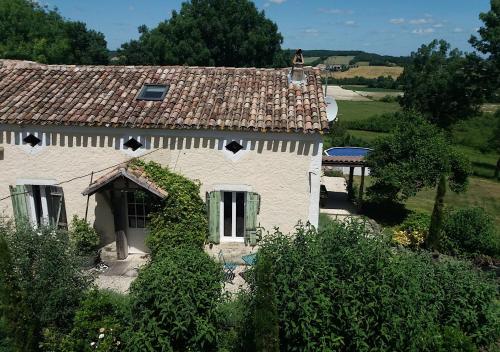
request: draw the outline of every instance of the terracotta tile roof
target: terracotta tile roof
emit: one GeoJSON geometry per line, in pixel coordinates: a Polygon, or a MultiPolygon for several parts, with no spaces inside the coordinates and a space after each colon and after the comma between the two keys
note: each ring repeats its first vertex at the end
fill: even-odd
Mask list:
{"type": "Polygon", "coordinates": [[[5,60],[0,70],[0,124],[103,126],[108,127],[152,128],[171,129],[175,128],[218,129],[284,132],[326,132],[328,128],[325,102],[321,86],[319,71],[312,68],[304,68],[307,80],[301,84],[289,83],[288,76],[290,69],[231,68],[162,66],[71,66],[47,65],[5,60]],[[168,93],[163,101],[138,101],[136,96],[144,84],[169,84],[168,93]]]}
{"type": "Polygon", "coordinates": [[[323,156],[322,159],[322,164],[325,165],[347,165],[345,166],[354,165],[361,165],[365,164],[365,157],[361,156],[323,156]]]}
{"type": "Polygon", "coordinates": [[[136,167],[131,167],[126,164],[119,166],[107,173],[97,179],[82,192],[83,195],[92,195],[115,180],[122,177],[128,179],[145,189],[161,198],[167,198],[168,193],[147,177],[143,169],[136,167]]]}

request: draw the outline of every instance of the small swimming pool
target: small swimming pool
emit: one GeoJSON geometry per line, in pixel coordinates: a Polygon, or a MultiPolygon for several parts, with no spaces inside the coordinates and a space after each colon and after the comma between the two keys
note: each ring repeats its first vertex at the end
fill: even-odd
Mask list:
{"type": "Polygon", "coordinates": [[[369,148],[357,147],[334,147],[326,150],[325,149],[325,154],[329,156],[346,156],[361,157],[365,157],[368,153],[370,150],[369,148]]]}

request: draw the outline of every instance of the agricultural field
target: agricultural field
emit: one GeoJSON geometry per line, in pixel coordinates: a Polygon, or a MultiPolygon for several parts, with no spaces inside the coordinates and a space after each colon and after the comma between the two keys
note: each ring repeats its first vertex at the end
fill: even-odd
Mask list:
{"type": "Polygon", "coordinates": [[[371,101],[337,101],[338,106],[339,110],[339,117],[341,121],[345,121],[364,120],[377,115],[399,111],[400,107],[398,103],[390,103],[371,101]]]}
{"type": "Polygon", "coordinates": [[[345,78],[353,78],[357,76],[368,78],[377,78],[381,76],[390,76],[395,79],[401,75],[403,71],[403,67],[395,66],[397,67],[375,66],[359,66],[361,67],[352,68],[347,71],[343,72],[334,72],[333,77],[338,79],[345,78]]]}
{"type": "Polygon", "coordinates": [[[313,62],[321,58],[319,57],[304,57],[304,63],[305,65],[309,65],[313,62]]]}
{"type": "Polygon", "coordinates": [[[331,56],[327,58],[323,63],[327,65],[349,65],[351,61],[356,57],[354,56],[331,56]]]}

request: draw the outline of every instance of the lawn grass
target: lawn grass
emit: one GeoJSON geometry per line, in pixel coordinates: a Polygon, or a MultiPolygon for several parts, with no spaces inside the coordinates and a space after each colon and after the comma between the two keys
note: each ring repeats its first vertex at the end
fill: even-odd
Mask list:
{"type": "MultiPolygon", "coordinates": [[[[461,207],[467,207],[476,206],[481,207],[487,211],[494,218],[497,230],[500,231],[500,182],[471,176],[468,191],[462,194],[457,194],[448,190],[445,200],[446,206],[461,207]]],[[[414,197],[408,200],[406,204],[407,208],[411,210],[423,212],[431,214],[434,204],[435,190],[424,190],[414,197]]]]}
{"type": "Polygon", "coordinates": [[[463,153],[471,162],[473,167],[473,172],[475,176],[490,178],[494,177],[494,173],[497,161],[498,161],[499,155],[494,153],[483,153],[477,149],[461,145],[455,145],[456,149],[463,153]]]}
{"type": "Polygon", "coordinates": [[[387,113],[395,112],[400,110],[400,107],[398,103],[389,103],[374,101],[337,101],[338,106],[339,110],[339,121],[345,121],[364,120],[376,115],[387,113]]]}
{"type": "Polygon", "coordinates": [[[375,139],[386,136],[389,133],[380,132],[376,132],[361,130],[348,130],[348,133],[358,139],[362,139],[362,140],[367,142],[367,144],[371,144],[375,139]]]}

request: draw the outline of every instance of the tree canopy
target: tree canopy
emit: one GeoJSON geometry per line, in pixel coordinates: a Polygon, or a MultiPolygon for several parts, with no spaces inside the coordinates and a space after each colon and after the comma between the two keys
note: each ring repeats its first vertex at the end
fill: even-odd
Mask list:
{"type": "Polygon", "coordinates": [[[410,62],[405,68],[400,80],[403,86],[404,95],[400,101],[403,108],[407,111],[413,110],[418,112],[431,122],[443,128],[449,128],[453,123],[471,116],[478,112],[480,106],[484,99],[485,91],[481,84],[477,74],[477,68],[481,63],[479,57],[470,55],[466,57],[457,49],[452,50],[447,42],[434,40],[428,45],[421,46],[416,52],[412,53],[410,62]]]}
{"type": "Polygon", "coordinates": [[[56,64],[105,64],[109,61],[105,38],[103,34],[87,28],[84,23],[65,20],[56,10],[50,10],[34,1],[22,0],[0,0],[0,58],[31,60],[43,63],[56,64]]]}
{"type": "Polygon", "coordinates": [[[489,88],[494,91],[500,88],[500,0],[491,0],[491,10],[480,14],[480,18],[483,22],[483,26],[478,30],[479,37],[473,36],[471,37],[470,42],[478,51],[487,56],[486,60],[487,66],[483,76],[484,77],[483,82],[493,85],[489,88]]]}
{"type": "Polygon", "coordinates": [[[145,26],[139,27],[140,38],[129,42],[122,45],[119,55],[121,62],[125,64],[182,65],[254,67],[286,66],[285,55],[281,49],[282,38],[275,23],[266,18],[263,11],[259,12],[252,1],[246,0],[192,0],[183,3],[180,12],[173,11],[171,18],[160,23],[156,28],[150,29],[145,26]]]}
{"type": "Polygon", "coordinates": [[[376,199],[396,201],[404,201],[422,189],[435,187],[443,174],[447,174],[450,187],[453,191],[458,192],[465,190],[470,169],[468,161],[453,149],[442,132],[419,115],[413,114],[401,115],[401,120],[391,135],[375,141],[373,151],[367,156],[367,165],[370,169],[374,183],[368,189],[369,195],[376,199]]]}

